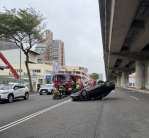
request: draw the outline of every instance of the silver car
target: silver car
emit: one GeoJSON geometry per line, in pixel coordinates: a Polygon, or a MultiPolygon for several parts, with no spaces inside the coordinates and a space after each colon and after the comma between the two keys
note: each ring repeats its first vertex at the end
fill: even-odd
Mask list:
{"type": "Polygon", "coordinates": [[[53,94],[54,90],[54,84],[46,84],[42,86],[39,90],[39,94],[42,95],[43,93],[49,95],[49,94],[53,94]]]}

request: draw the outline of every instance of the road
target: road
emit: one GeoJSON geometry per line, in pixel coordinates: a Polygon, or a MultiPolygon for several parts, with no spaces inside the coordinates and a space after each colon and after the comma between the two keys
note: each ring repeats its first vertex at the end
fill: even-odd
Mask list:
{"type": "Polygon", "coordinates": [[[60,100],[52,100],[52,95],[36,95],[30,96],[30,99],[26,101],[22,99],[17,100],[11,104],[7,103],[0,102],[0,138],[149,138],[149,133],[148,129],[149,123],[149,95],[147,94],[121,88],[117,88],[113,91],[103,100],[99,100],[81,101],[77,102],[71,101],[70,97],[65,98],[60,100]]]}

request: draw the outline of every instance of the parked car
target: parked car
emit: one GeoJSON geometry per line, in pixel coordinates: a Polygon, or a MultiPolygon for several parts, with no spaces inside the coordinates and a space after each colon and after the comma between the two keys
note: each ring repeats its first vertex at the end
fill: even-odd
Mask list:
{"type": "Polygon", "coordinates": [[[76,92],[77,93],[73,93],[69,96],[74,100],[88,100],[93,98],[96,99],[102,99],[102,98],[107,96],[114,88],[115,90],[115,83],[110,81],[105,81],[107,82],[98,83],[94,86],[89,86],[83,89],[76,92]]]}
{"type": "Polygon", "coordinates": [[[9,103],[13,102],[14,99],[19,98],[25,98],[23,99],[28,100],[29,96],[29,91],[28,87],[24,84],[21,84],[14,83],[10,84],[4,84],[0,86],[0,100],[3,101],[8,101],[9,103]]]}
{"type": "Polygon", "coordinates": [[[53,94],[54,90],[54,84],[46,84],[42,86],[39,90],[39,94],[42,95],[44,93],[48,95],[51,94],[53,94]]]}

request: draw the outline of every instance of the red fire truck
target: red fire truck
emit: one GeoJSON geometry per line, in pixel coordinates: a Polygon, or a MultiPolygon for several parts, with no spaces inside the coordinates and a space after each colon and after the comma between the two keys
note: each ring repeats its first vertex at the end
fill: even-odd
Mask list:
{"type": "Polygon", "coordinates": [[[60,84],[61,81],[63,85],[65,82],[68,82],[68,86],[70,89],[71,82],[74,81],[76,85],[77,82],[81,83],[81,77],[77,75],[66,73],[59,73],[55,74],[55,77],[53,79],[54,87],[57,88],[57,85],[60,84]]]}

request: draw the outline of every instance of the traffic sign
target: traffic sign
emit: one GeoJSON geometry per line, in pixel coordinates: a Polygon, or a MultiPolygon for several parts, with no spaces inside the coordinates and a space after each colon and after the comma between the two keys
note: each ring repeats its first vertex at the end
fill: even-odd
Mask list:
{"type": "Polygon", "coordinates": [[[59,72],[60,71],[60,67],[56,65],[56,66],[53,67],[53,71],[55,72],[59,72]]]}
{"type": "Polygon", "coordinates": [[[46,79],[51,79],[51,75],[46,75],[46,79]]]}

